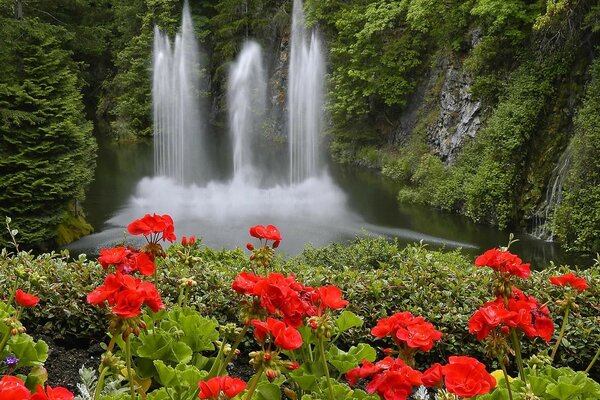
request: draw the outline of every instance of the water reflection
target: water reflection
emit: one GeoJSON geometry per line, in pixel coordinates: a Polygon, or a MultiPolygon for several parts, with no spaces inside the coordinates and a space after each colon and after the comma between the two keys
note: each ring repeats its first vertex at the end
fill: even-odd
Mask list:
{"type": "MultiPolygon", "coordinates": [[[[284,237],[281,248],[283,252],[294,254],[302,250],[306,243],[321,246],[332,242],[349,240],[356,235],[365,233],[397,238],[402,243],[412,243],[422,240],[434,248],[460,248],[474,256],[489,248],[505,244],[510,233],[474,223],[467,218],[425,207],[398,204],[396,200],[397,188],[382,178],[361,170],[332,166],[329,173],[299,185],[258,188],[239,182],[213,182],[204,187],[191,186],[182,187],[167,178],[148,178],[153,172],[153,150],[151,145],[144,143],[115,144],[101,139],[95,180],[89,189],[84,208],[97,232],[68,246],[76,252],[97,253],[99,248],[112,245],[123,239],[127,223],[147,213],[169,213],[174,217],[178,235],[201,235],[205,244],[215,248],[242,247],[248,240],[247,227],[260,223],[273,223],[280,227],[284,237]]],[[[564,254],[557,244],[540,241],[526,234],[517,234],[519,241],[511,248],[536,267],[548,264],[550,260],[560,263],[577,263],[590,264],[590,260],[579,260],[564,254]]]]}

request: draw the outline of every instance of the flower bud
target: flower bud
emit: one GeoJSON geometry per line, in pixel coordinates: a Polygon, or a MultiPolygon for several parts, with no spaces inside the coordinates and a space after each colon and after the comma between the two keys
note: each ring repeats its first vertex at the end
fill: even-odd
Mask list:
{"type": "Polygon", "coordinates": [[[268,367],[265,371],[265,374],[270,383],[274,381],[280,374],[280,372],[276,370],[269,368],[268,367]]]}
{"type": "Polygon", "coordinates": [[[382,350],[384,354],[389,355],[393,354],[394,350],[391,348],[385,348],[382,350]]]}
{"type": "Polygon", "coordinates": [[[14,327],[11,331],[12,336],[16,336],[18,334],[18,330],[15,328],[14,327]]]}
{"type": "Polygon", "coordinates": [[[271,354],[269,353],[265,353],[264,356],[264,360],[266,361],[270,361],[271,359],[271,354]]]}
{"type": "Polygon", "coordinates": [[[286,396],[288,398],[291,400],[296,400],[298,399],[298,395],[292,390],[290,388],[284,387],[284,389],[283,389],[286,396]]]}
{"type": "Polygon", "coordinates": [[[254,249],[254,245],[251,243],[247,243],[246,246],[247,249],[251,251],[255,250],[254,249]]]}
{"type": "Polygon", "coordinates": [[[293,362],[287,361],[289,362],[283,362],[282,364],[286,369],[291,371],[294,370],[298,369],[300,366],[298,362],[293,362]]]}

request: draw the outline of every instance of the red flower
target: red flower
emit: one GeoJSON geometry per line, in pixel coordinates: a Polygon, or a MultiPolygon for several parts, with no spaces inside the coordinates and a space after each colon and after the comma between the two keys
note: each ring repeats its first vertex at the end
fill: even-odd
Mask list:
{"type": "Polygon", "coordinates": [[[221,376],[219,377],[215,377],[208,380],[199,382],[200,391],[198,395],[199,399],[213,399],[215,400],[220,399],[220,394],[223,393],[228,398],[232,398],[241,392],[246,389],[246,383],[240,379],[227,376],[221,376]]]}
{"type": "Polygon", "coordinates": [[[105,279],[104,285],[102,285],[87,295],[87,302],[90,304],[102,305],[106,301],[114,313],[122,318],[130,318],[138,316],[141,312],[141,308],[144,304],[148,306],[155,312],[165,307],[156,288],[152,283],[142,281],[129,275],[121,274],[118,270],[116,274],[109,274],[105,279]]]}
{"type": "Polygon", "coordinates": [[[257,238],[261,240],[270,240],[274,241],[274,248],[278,247],[279,243],[282,239],[278,228],[273,225],[268,225],[265,227],[262,225],[257,225],[249,228],[249,234],[253,237],[257,238]]]}
{"type": "Polygon", "coordinates": [[[400,327],[396,332],[396,338],[401,341],[406,343],[410,348],[417,348],[422,351],[426,352],[431,350],[435,342],[441,339],[443,335],[441,332],[437,331],[431,323],[427,322],[421,317],[415,317],[410,323],[403,327],[400,327]]]}
{"type": "Polygon", "coordinates": [[[442,338],[442,333],[436,330],[432,324],[426,321],[421,317],[415,317],[409,312],[400,312],[389,317],[380,319],[375,327],[370,332],[375,336],[381,338],[390,336],[396,341],[405,343],[408,347],[417,348],[423,351],[429,351],[433,347],[434,343],[442,338]]]}
{"type": "Polygon", "coordinates": [[[317,289],[317,295],[314,300],[317,300],[318,306],[322,311],[327,308],[332,309],[340,309],[348,305],[348,301],[342,299],[342,293],[340,289],[335,286],[325,286],[317,289]]]}
{"type": "Polygon", "coordinates": [[[464,356],[450,356],[448,364],[442,367],[446,389],[450,392],[462,397],[469,398],[476,395],[485,394],[495,387],[496,383],[496,379],[485,370],[485,365],[473,358],[464,356]]]}
{"type": "Polygon", "coordinates": [[[268,336],[272,337],[273,343],[278,347],[284,350],[294,350],[302,346],[302,338],[299,332],[294,328],[286,325],[285,322],[277,320],[269,317],[266,322],[258,320],[252,320],[251,322],[254,327],[254,333],[255,337],[259,343],[264,344],[268,336]]]}
{"type": "Polygon", "coordinates": [[[100,254],[98,261],[102,266],[105,270],[111,265],[118,265],[122,264],[126,262],[128,253],[128,249],[124,247],[117,247],[115,248],[107,249],[105,248],[101,249],[100,254]]]}
{"type": "Polygon", "coordinates": [[[400,359],[395,359],[387,357],[382,360],[374,364],[363,359],[363,366],[352,369],[345,374],[346,378],[353,387],[359,379],[365,379],[372,376],[372,380],[367,384],[366,388],[368,393],[376,393],[381,397],[387,400],[401,400],[405,399],[411,394],[413,386],[417,386],[422,384],[421,378],[422,374],[408,366],[400,359]]]}
{"type": "Polygon", "coordinates": [[[578,277],[572,273],[568,273],[562,276],[550,277],[549,279],[552,284],[558,286],[565,286],[567,285],[577,289],[580,293],[589,288],[589,287],[585,279],[578,277]]]}
{"type": "Polygon", "coordinates": [[[422,376],[422,383],[427,387],[440,387],[442,383],[443,368],[441,364],[436,363],[425,371],[422,376]]]}
{"type": "Polygon", "coordinates": [[[495,302],[485,306],[476,311],[470,319],[468,323],[469,332],[475,334],[478,340],[482,340],[488,336],[491,330],[504,323],[512,326],[516,326],[516,324],[512,322],[517,315],[513,312],[511,313],[504,308],[503,303],[499,303],[495,302]]]}
{"type": "Polygon", "coordinates": [[[0,381],[0,399],[5,400],[20,400],[29,399],[30,394],[29,390],[25,386],[24,382],[20,379],[16,377],[12,376],[4,376],[0,381]]]}
{"type": "Polygon", "coordinates": [[[30,400],[74,400],[74,395],[69,390],[63,387],[59,387],[51,388],[48,384],[45,391],[41,385],[36,385],[36,392],[32,395],[30,400]]]}
{"type": "Polygon", "coordinates": [[[147,214],[140,219],[134,221],[128,225],[128,232],[133,235],[138,235],[142,234],[146,236],[155,235],[149,241],[155,243],[159,240],[167,240],[171,242],[175,241],[176,237],[174,233],[174,226],[172,218],[168,215],[147,214]]]}
{"type": "Polygon", "coordinates": [[[530,264],[522,264],[522,260],[517,256],[507,251],[503,251],[499,249],[490,249],[475,259],[475,267],[481,267],[488,266],[502,273],[516,276],[522,278],[527,278],[530,274],[530,264]]]}
{"type": "Polygon", "coordinates": [[[258,276],[252,273],[246,272],[242,272],[237,275],[232,284],[232,289],[238,293],[248,295],[253,293],[255,285],[262,279],[258,276]]]}
{"type": "Polygon", "coordinates": [[[24,307],[32,307],[38,304],[40,300],[39,298],[31,294],[25,292],[20,289],[17,289],[15,295],[15,299],[18,304],[24,307]]]}

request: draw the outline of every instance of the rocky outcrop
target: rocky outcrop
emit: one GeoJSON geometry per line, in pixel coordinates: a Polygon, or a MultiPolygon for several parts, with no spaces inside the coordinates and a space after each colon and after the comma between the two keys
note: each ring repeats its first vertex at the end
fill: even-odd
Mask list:
{"type": "Polygon", "coordinates": [[[439,116],[435,124],[427,128],[427,139],[433,153],[437,154],[447,164],[451,164],[456,158],[466,138],[474,138],[481,124],[480,116],[481,102],[473,98],[471,92],[472,81],[469,75],[463,70],[462,66],[449,65],[445,66],[444,80],[439,97],[439,116]]]}

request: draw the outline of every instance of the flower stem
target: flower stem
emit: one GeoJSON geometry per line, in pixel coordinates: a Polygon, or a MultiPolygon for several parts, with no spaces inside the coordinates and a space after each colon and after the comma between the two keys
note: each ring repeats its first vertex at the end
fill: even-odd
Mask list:
{"type": "Polygon", "coordinates": [[[108,368],[107,366],[102,369],[98,379],[94,396],[94,400],[99,400],[102,390],[103,390],[105,377],[109,370],[109,366],[108,368]]]}
{"type": "Polygon", "coordinates": [[[551,361],[553,361],[564,335],[568,319],[570,308],[570,304],[566,304],[568,305],[565,308],[565,313],[563,319],[559,336],[554,346],[550,357],[551,361]]]}
{"type": "Polygon", "coordinates": [[[215,376],[218,376],[218,373],[221,369],[221,365],[222,367],[221,361],[224,351],[226,344],[226,337],[223,337],[223,340],[216,357],[215,361],[208,374],[208,378],[211,378],[215,376]],[[216,372],[217,374],[214,373],[216,372]]]}
{"type": "Polygon", "coordinates": [[[510,386],[509,377],[507,372],[506,367],[504,364],[501,356],[498,356],[498,360],[503,373],[510,400],[513,400],[512,391],[510,386]]]}
{"type": "Polygon", "coordinates": [[[8,329],[6,333],[4,335],[1,342],[0,343],[0,352],[2,352],[8,341],[11,335],[11,329],[8,329]]]}
{"type": "Polygon", "coordinates": [[[600,348],[599,348],[595,355],[588,366],[587,367],[585,371],[587,373],[591,370],[592,366],[593,366],[600,356],[600,348]]]}
{"type": "Polygon", "coordinates": [[[523,365],[523,361],[521,353],[520,343],[518,338],[517,333],[515,328],[511,328],[511,336],[512,342],[515,352],[516,359],[520,377],[523,382],[526,383],[526,377],[523,365]]]}
{"type": "Polygon", "coordinates": [[[232,345],[230,351],[225,360],[221,365],[216,375],[217,376],[221,376],[225,371],[227,366],[231,360],[232,360],[236,350],[249,328],[249,325],[245,325],[244,327],[236,339],[236,340],[232,345]]]}
{"type": "Polygon", "coordinates": [[[132,400],[136,400],[136,396],[133,379],[131,364],[131,350],[130,337],[128,336],[126,340],[126,362],[127,372],[130,389],[131,398],[132,400]]]}
{"type": "Polygon", "coordinates": [[[254,376],[248,388],[248,391],[246,395],[245,400],[250,400],[258,384],[260,378],[264,370],[264,366],[261,366],[254,376]]]}
{"type": "Polygon", "coordinates": [[[330,374],[324,349],[324,339],[322,335],[319,335],[319,339],[318,341],[320,354],[323,365],[323,366],[327,381],[329,394],[329,398],[330,400],[334,400],[333,389],[331,382],[330,374]]]}

